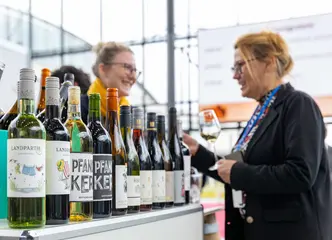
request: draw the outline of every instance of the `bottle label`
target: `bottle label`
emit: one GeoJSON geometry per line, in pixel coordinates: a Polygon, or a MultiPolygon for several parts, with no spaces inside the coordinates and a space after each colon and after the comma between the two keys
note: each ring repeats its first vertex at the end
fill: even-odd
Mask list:
{"type": "Polygon", "coordinates": [[[47,175],[46,183],[46,195],[61,195],[70,194],[71,185],[70,180],[70,142],[62,141],[46,141],[46,177],[47,175]]]}
{"type": "Polygon", "coordinates": [[[70,200],[72,202],[80,202],[93,201],[93,157],[92,153],[70,153],[71,158],[72,166],[71,185],[70,200]]]}
{"type": "Polygon", "coordinates": [[[141,197],[141,205],[151,205],[152,203],[152,171],[141,170],[140,173],[140,179],[141,197]]]}
{"type": "Polygon", "coordinates": [[[190,175],[191,171],[191,156],[186,155],[188,156],[183,156],[184,162],[184,177],[185,175],[184,185],[185,191],[190,191],[191,183],[190,185],[191,173],[190,175]]]}
{"type": "Polygon", "coordinates": [[[174,202],[174,172],[172,171],[166,171],[166,202],[174,202]]]}
{"type": "Polygon", "coordinates": [[[110,154],[94,154],[93,157],[93,200],[96,201],[104,201],[111,200],[112,196],[112,155],[110,154]]]}
{"type": "Polygon", "coordinates": [[[161,202],[165,202],[166,194],[166,184],[165,179],[166,177],[165,170],[156,170],[152,171],[152,188],[153,202],[157,203],[161,202]]]}
{"type": "Polygon", "coordinates": [[[7,181],[7,197],[28,198],[32,198],[45,197],[45,161],[46,141],[43,139],[8,139],[7,142],[7,181]]]}
{"type": "Polygon", "coordinates": [[[140,204],[140,176],[127,175],[128,183],[128,193],[127,191],[128,199],[128,206],[139,206],[140,204]]]}
{"type": "Polygon", "coordinates": [[[115,191],[116,191],[115,202],[116,209],[118,209],[127,208],[128,204],[127,195],[127,166],[123,165],[116,165],[115,168],[115,175],[116,179],[115,184],[116,182],[115,191]]]}
{"type": "Polygon", "coordinates": [[[177,203],[184,203],[185,201],[185,197],[184,180],[184,171],[182,170],[174,170],[174,176],[175,194],[175,198],[174,202],[177,203]]]}

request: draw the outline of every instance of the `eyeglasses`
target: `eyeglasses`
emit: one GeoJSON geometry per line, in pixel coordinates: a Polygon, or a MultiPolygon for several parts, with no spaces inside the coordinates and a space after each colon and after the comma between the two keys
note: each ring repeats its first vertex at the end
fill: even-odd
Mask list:
{"type": "Polygon", "coordinates": [[[127,71],[131,74],[135,73],[136,77],[137,80],[141,74],[141,71],[137,70],[138,69],[133,66],[133,65],[125,63],[110,63],[113,65],[119,65],[121,66],[127,71]]]}
{"type": "Polygon", "coordinates": [[[252,61],[256,60],[256,58],[251,58],[253,59],[249,59],[246,61],[242,60],[237,62],[231,69],[231,70],[233,73],[234,74],[241,74],[243,73],[242,68],[246,63],[252,61]]]}

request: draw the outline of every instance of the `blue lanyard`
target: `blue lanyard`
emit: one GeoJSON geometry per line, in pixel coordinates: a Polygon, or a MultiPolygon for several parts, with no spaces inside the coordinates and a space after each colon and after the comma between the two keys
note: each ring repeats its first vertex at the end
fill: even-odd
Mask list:
{"type": "Polygon", "coordinates": [[[235,150],[235,151],[239,151],[245,139],[251,131],[255,125],[256,125],[258,120],[260,119],[262,115],[265,111],[272,99],[272,98],[277,92],[280,88],[282,86],[280,85],[274,89],[270,94],[270,95],[265,101],[261,109],[260,110],[258,115],[255,114],[259,107],[259,104],[257,107],[254,112],[254,113],[248,123],[241,138],[236,145],[235,150]]]}

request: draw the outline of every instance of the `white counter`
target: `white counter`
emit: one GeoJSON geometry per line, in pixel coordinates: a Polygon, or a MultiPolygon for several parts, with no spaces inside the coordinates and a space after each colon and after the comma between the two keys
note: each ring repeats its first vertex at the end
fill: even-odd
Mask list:
{"type": "Polygon", "coordinates": [[[0,220],[0,240],[26,239],[33,240],[60,240],[64,239],[79,240],[100,240],[104,239],[125,240],[182,240],[186,239],[195,240],[203,240],[203,207],[199,204],[193,204],[181,207],[175,207],[167,209],[123,216],[119,217],[113,217],[101,220],[94,220],[89,222],[79,223],[71,223],[64,225],[59,225],[47,226],[41,229],[35,229],[27,231],[8,228],[6,220],[0,220]]]}

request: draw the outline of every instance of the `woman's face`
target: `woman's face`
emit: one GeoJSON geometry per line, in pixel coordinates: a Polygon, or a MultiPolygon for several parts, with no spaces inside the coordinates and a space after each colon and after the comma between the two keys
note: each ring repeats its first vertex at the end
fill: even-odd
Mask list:
{"type": "Polygon", "coordinates": [[[259,61],[255,58],[249,59],[247,63],[245,62],[239,49],[236,48],[234,58],[234,66],[233,70],[234,72],[233,79],[237,80],[241,88],[242,94],[243,97],[252,98],[258,100],[262,97],[262,92],[264,88],[263,84],[263,80],[265,77],[266,63],[259,61]],[[252,76],[249,71],[248,64],[250,64],[252,76]]]}
{"type": "Polygon", "coordinates": [[[137,72],[134,57],[131,52],[121,52],[116,55],[111,64],[103,65],[100,68],[100,76],[103,83],[107,88],[117,88],[120,97],[124,96],[128,96],[133,85],[136,81],[137,72]]]}

